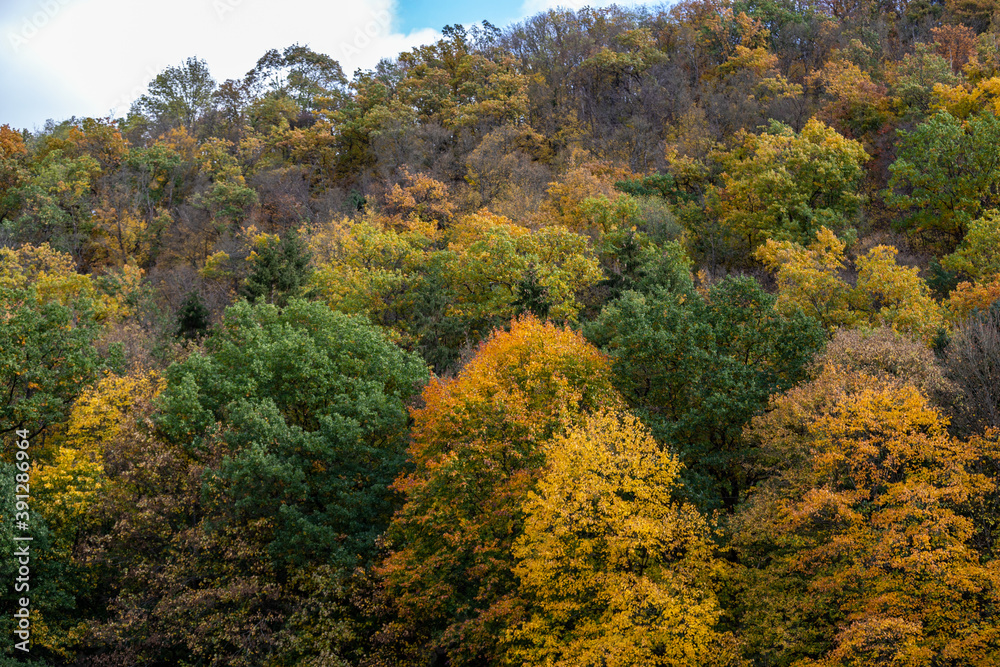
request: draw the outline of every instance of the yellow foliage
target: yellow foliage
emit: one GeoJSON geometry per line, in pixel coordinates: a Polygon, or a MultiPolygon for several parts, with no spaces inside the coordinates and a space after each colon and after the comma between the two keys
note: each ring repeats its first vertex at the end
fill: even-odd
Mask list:
{"type": "Polygon", "coordinates": [[[117,273],[106,275],[107,284],[116,283],[113,293],[99,289],[90,275],[77,273],[75,262],[69,254],[56,251],[46,243],[39,246],[24,245],[17,249],[0,248],[0,286],[15,289],[35,288],[41,301],[69,305],[79,300],[90,300],[96,319],[113,321],[130,315],[131,311],[125,305],[130,294],[140,289],[143,271],[136,266],[127,264],[117,273]]]}
{"type": "Polygon", "coordinates": [[[944,327],[944,310],[931,296],[926,282],[918,276],[918,267],[905,267],[897,265],[895,258],[898,252],[894,247],[879,245],[857,260],[858,278],[854,296],[857,303],[856,307],[867,314],[867,322],[872,325],[886,325],[917,339],[930,343],[940,329],[944,327]]]}
{"type": "Polygon", "coordinates": [[[152,400],[163,388],[165,382],[153,372],[146,375],[121,377],[109,375],[82,393],[74,405],[53,461],[47,464],[37,464],[32,483],[36,490],[40,511],[59,537],[71,540],[74,532],[82,527],[86,510],[102,487],[104,447],[118,435],[120,427],[135,402],[152,400]]]}
{"type": "Polygon", "coordinates": [[[611,181],[607,178],[601,178],[601,165],[594,163],[587,163],[570,170],[558,180],[549,184],[547,191],[547,199],[543,204],[540,212],[547,224],[561,225],[575,232],[586,232],[590,224],[590,220],[581,206],[586,199],[602,196],[610,198],[616,195],[611,181]]]}
{"type": "Polygon", "coordinates": [[[973,87],[968,84],[959,84],[952,86],[940,83],[935,84],[933,88],[933,100],[931,104],[931,110],[943,110],[948,112],[953,116],[964,120],[982,109],[989,109],[995,114],[1000,114],[1000,77],[992,77],[981,81],[973,87]]]}
{"type": "Polygon", "coordinates": [[[844,256],[845,244],[829,229],[822,227],[817,233],[815,241],[806,248],[791,241],[780,242],[770,239],[755,252],[754,256],[777,273],[779,291],[776,306],[780,311],[787,313],[800,309],[818,320],[831,331],[841,326],[853,326],[858,319],[850,307],[850,286],[838,275],[844,268],[844,256]]]}
{"type": "Polygon", "coordinates": [[[844,265],[845,244],[824,226],[817,233],[817,239],[806,248],[794,242],[769,240],[755,252],[755,257],[777,273],[779,293],[777,307],[785,313],[799,309],[816,318],[831,331],[842,326],[890,326],[896,331],[929,344],[945,324],[944,310],[931,296],[927,284],[918,276],[918,268],[898,266],[895,259],[898,252],[894,247],[879,245],[855,261],[859,279],[853,287],[839,275],[844,265]]]}
{"type": "Polygon", "coordinates": [[[427,259],[425,250],[438,234],[436,223],[415,225],[413,230],[399,231],[391,221],[368,213],[363,219],[352,222],[348,219],[335,220],[312,230],[308,243],[316,263],[316,269],[312,275],[312,285],[331,307],[346,313],[373,313],[386,306],[389,301],[407,290],[409,284],[416,279],[427,259]]]}
{"type": "Polygon", "coordinates": [[[564,435],[557,435],[546,447],[546,470],[526,502],[524,532],[514,545],[515,571],[528,604],[525,621],[508,631],[508,663],[568,666],[722,665],[738,663],[733,637],[714,629],[721,612],[711,587],[711,574],[716,565],[710,545],[708,524],[693,506],[672,500],[681,465],[675,456],[662,450],[639,420],[628,414],[602,411],[588,417],[581,426],[564,435]]]}
{"type": "Polygon", "coordinates": [[[494,316],[511,317],[517,314],[515,308],[524,280],[533,279],[544,293],[548,317],[561,321],[575,321],[582,307],[576,296],[580,291],[604,278],[588,238],[560,226],[544,227],[532,233],[502,217],[484,211],[461,219],[448,236],[450,257],[443,267],[444,276],[454,295],[449,314],[474,319],[486,319],[494,316]]]}
{"type": "Polygon", "coordinates": [[[956,664],[996,664],[997,576],[995,564],[981,564],[974,545],[976,509],[995,495],[995,483],[982,471],[981,459],[995,456],[984,443],[958,441],[947,434],[948,422],[917,389],[898,379],[883,380],[828,364],[816,379],[775,399],[770,412],[754,419],[747,438],[760,443],[762,483],[734,522],[734,542],[747,564],[743,624],[746,640],[772,664],[793,664],[796,656],[826,654],[819,662],[804,660],[801,665],[919,665],[930,656],[961,658],[956,664]]]}
{"type": "Polygon", "coordinates": [[[91,266],[112,266],[120,268],[130,263],[145,263],[150,256],[152,240],[147,233],[149,226],[144,218],[132,210],[120,210],[110,206],[96,209],[91,218],[92,230],[85,247],[91,266]]]}

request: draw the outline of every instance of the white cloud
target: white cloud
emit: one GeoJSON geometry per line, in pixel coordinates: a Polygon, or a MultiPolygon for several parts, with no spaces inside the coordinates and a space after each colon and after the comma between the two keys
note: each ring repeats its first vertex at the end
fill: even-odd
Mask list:
{"type": "Polygon", "coordinates": [[[18,0],[0,14],[0,70],[30,72],[32,76],[5,76],[16,84],[14,90],[6,88],[0,98],[0,124],[12,119],[16,125],[37,125],[47,117],[62,118],[71,115],[106,115],[113,109],[121,116],[130,102],[144,92],[149,81],[167,66],[179,64],[192,55],[206,60],[217,81],[242,77],[269,48],[281,49],[294,43],[304,44],[339,61],[349,77],[356,68],[371,68],[381,59],[438,38],[436,31],[425,30],[403,35],[393,29],[393,0],[357,0],[353,2],[318,2],[314,0],[175,0],[153,3],[136,0],[18,0]],[[51,90],[60,91],[61,104],[52,105],[51,90]]]}

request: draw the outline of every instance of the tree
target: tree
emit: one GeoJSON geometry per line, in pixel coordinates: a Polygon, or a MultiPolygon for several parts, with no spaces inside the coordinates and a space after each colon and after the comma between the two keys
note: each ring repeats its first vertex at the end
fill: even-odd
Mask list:
{"type": "Polygon", "coordinates": [[[128,376],[106,375],[82,392],[73,404],[65,423],[53,436],[50,449],[45,456],[35,458],[31,475],[32,535],[43,538],[32,543],[32,573],[36,582],[45,582],[32,587],[32,650],[65,660],[82,648],[90,617],[104,613],[109,589],[100,585],[102,570],[96,562],[85,557],[82,545],[101,527],[95,508],[102,502],[108,486],[105,465],[130,411],[148,403],[163,387],[156,373],[140,373],[128,376]]]}
{"type": "Polygon", "coordinates": [[[969,222],[967,234],[954,252],[941,259],[941,265],[946,269],[963,274],[976,281],[988,278],[1000,273],[1000,210],[992,209],[984,212],[982,216],[969,222]]]}
{"type": "Polygon", "coordinates": [[[45,154],[17,194],[22,202],[21,215],[17,221],[17,237],[19,241],[37,244],[49,242],[58,249],[70,253],[79,260],[85,240],[85,233],[91,217],[94,184],[102,170],[97,160],[86,154],[75,156],[57,147],[45,154]]]}
{"type": "Polygon", "coordinates": [[[822,225],[842,230],[854,221],[863,200],[856,192],[863,165],[870,159],[860,143],[843,137],[820,121],[813,119],[798,134],[789,127],[773,121],[768,132],[758,135],[742,132],[739,136],[741,144],[721,157],[724,168],[721,187],[710,195],[711,206],[735,236],[744,239],[751,250],[767,239],[802,243],[810,241],[822,225]]]}
{"type": "Polygon", "coordinates": [[[6,124],[0,126],[0,225],[14,215],[20,204],[17,194],[18,188],[27,178],[28,172],[24,163],[28,152],[21,134],[14,131],[6,124]]]}
{"type": "Polygon", "coordinates": [[[683,493],[704,508],[734,508],[749,485],[747,453],[740,435],[745,424],[766,407],[769,396],[793,385],[804,377],[806,365],[825,340],[817,321],[795,312],[784,315],[776,309],[774,297],[764,292],[754,279],[728,278],[713,287],[705,297],[695,292],[670,293],[660,288],[645,294],[630,292],[604,307],[599,317],[585,329],[588,338],[610,357],[615,375],[615,384],[632,407],[648,422],[657,438],[675,450],[686,467],[683,493]]]}
{"type": "Polygon", "coordinates": [[[470,329],[480,332],[516,315],[519,303],[528,303],[526,290],[537,289],[535,313],[562,322],[575,322],[582,306],[576,295],[602,279],[597,260],[586,237],[561,227],[545,227],[533,232],[485,211],[462,218],[448,236],[450,241],[442,274],[450,289],[453,304],[450,310],[467,322],[470,329]]]}
{"type": "Polygon", "coordinates": [[[791,313],[800,310],[817,319],[831,331],[842,326],[890,326],[895,330],[930,345],[944,326],[944,310],[931,296],[928,285],[920,276],[918,268],[899,266],[896,262],[897,249],[891,246],[880,245],[854,260],[858,274],[856,285],[852,286],[840,275],[845,266],[844,257],[845,243],[824,227],[818,231],[816,240],[806,248],[796,243],[768,240],[754,255],[778,274],[778,307],[782,312],[791,313]]]}
{"type": "Polygon", "coordinates": [[[0,436],[19,430],[27,430],[30,439],[64,420],[72,402],[94,375],[100,364],[93,342],[97,333],[89,311],[83,308],[77,310],[52,302],[42,302],[34,289],[12,289],[0,286],[0,309],[3,325],[0,329],[0,389],[4,398],[0,406],[0,436]]]}
{"type": "Polygon", "coordinates": [[[950,379],[960,388],[965,399],[961,408],[968,413],[972,422],[981,427],[1000,428],[1000,356],[1000,307],[991,304],[987,309],[972,312],[958,328],[946,351],[946,366],[950,379]]]}
{"type": "Polygon", "coordinates": [[[265,237],[256,246],[250,257],[251,269],[241,288],[241,294],[251,300],[262,298],[269,302],[283,305],[291,298],[301,296],[309,280],[311,255],[295,230],[291,230],[275,244],[265,237]]]}
{"type": "Polygon", "coordinates": [[[454,666],[497,661],[503,654],[501,639],[507,627],[517,623],[521,614],[511,548],[524,526],[523,503],[541,473],[545,460],[544,443],[602,405],[617,404],[605,357],[574,332],[526,316],[512,323],[510,332],[498,331],[480,346],[475,356],[453,380],[433,380],[423,391],[423,407],[413,410],[413,442],[409,451],[414,468],[394,483],[406,500],[387,531],[388,556],[378,568],[397,610],[397,619],[383,628],[377,643],[385,642],[396,664],[422,664],[435,650],[446,654],[454,666]]]}
{"type": "Polygon", "coordinates": [[[386,489],[402,465],[407,416],[404,405],[426,379],[426,370],[421,360],[394,347],[377,328],[360,319],[331,311],[325,305],[293,300],[283,309],[262,303],[252,306],[243,301],[228,309],[222,323],[205,340],[205,353],[197,352],[169,369],[157,426],[170,442],[183,446],[195,457],[221,437],[229,454],[205,480],[215,491],[216,511],[223,526],[254,522],[270,527],[258,536],[277,570],[294,565],[327,563],[349,568],[371,556],[376,538],[393,508],[395,494],[386,489]]]}
{"type": "Polygon", "coordinates": [[[189,340],[203,336],[206,332],[210,325],[210,314],[198,293],[194,291],[188,293],[181,305],[176,315],[177,326],[176,335],[181,336],[189,340]]]}
{"type": "Polygon", "coordinates": [[[525,620],[508,631],[506,664],[589,665],[727,665],[740,663],[734,637],[715,628],[721,612],[712,590],[713,569],[719,567],[713,556],[709,525],[692,505],[675,501],[680,465],[676,457],[659,446],[641,422],[626,413],[600,412],[588,417],[582,424],[546,444],[546,466],[536,489],[526,498],[524,531],[513,546],[520,593],[526,600],[525,620]]]}
{"type": "Polygon", "coordinates": [[[213,94],[216,88],[216,81],[211,77],[206,61],[191,57],[180,65],[168,67],[155,77],[149,85],[148,90],[133,103],[130,114],[146,116],[152,124],[153,135],[157,136],[169,129],[182,126],[190,132],[194,132],[196,122],[205,116],[214,107],[213,94]]]}
{"type": "Polygon", "coordinates": [[[937,238],[945,250],[952,250],[963,239],[967,227],[984,209],[995,208],[1000,202],[1000,148],[1000,121],[989,111],[980,112],[963,123],[949,113],[942,110],[909,132],[901,132],[896,161],[890,166],[891,175],[885,201],[905,214],[900,226],[937,238]]]}
{"type": "Polygon", "coordinates": [[[317,53],[306,46],[295,44],[281,51],[272,49],[259,59],[255,68],[247,74],[243,84],[256,94],[263,93],[274,97],[287,96],[293,100],[303,112],[315,112],[334,108],[340,104],[346,91],[347,82],[340,64],[326,55],[317,53]]]}
{"type": "Polygon", "coordinates": [[[754,420],[748,436],[761,445],[761,463],[769,479],[758,487],[733,523],[734,544],[745,567],[738,614],[752,659],[775,664],[931,664],[941,660],[961,665],[989,664],[998,660],[996,564],[977,549],[986,516],[983,511],[995,494],[995,479],[984,474],[995,462],[995,443],[957,441],[946,433],[947,421],[906,381],[886,381],[827,365],[816,379],[775,400],[769,413],[754,420]]]}

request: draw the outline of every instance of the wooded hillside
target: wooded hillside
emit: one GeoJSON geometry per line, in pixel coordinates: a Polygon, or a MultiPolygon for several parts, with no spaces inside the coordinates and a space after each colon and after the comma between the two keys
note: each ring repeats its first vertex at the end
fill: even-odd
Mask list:
{"type": "Polygon", "coordinates": [[[348,76],[333,59],[299,44],[266,53],[243,79],[218,82],[196,57],[161,72],[125,118],[71,118],[34,133],[0,125],[0,536],[4,610],[30,607],[30,653],[15,648],[19,618],[0,615],[1,664],[143,666],[835,666],[1000,666],[1000,7],[989,0],[902,3],[685,0],[668,8],[550,11],[506,28],[447,26],[442,39],[348,76]],[[11,555],[30,540],[30,589],[14,589],[23,562],[11,555]]]}

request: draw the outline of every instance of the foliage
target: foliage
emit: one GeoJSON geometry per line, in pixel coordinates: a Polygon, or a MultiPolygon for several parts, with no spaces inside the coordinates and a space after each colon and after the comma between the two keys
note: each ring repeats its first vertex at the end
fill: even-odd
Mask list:
{"type": "Polygon", "coordinates": [[[697,293],[672,293],[659,289],[645,295],[630,291],[603,309],[599,318],[586,328],[588,338],[607,353],[613,364],[616,386],[652,428],[655,435],[673,448],[687,467],[685,493],[705,508],[734,508],[751,481],[745,475],[746,452],[741,441],[742,426],[766,407],[770,394],[789,388],[804,377],[804,366],[823,343],[823,333],[815,321],[796,312],[784,317],[775,307],[775,300],[750,278],[729,278],[716,285],[704,297],[697,293]]]}
{"type": "Polygon", "coordinates": [[[734,542],[746,566],[741,608],[752,657],[781,664],[818,659],[820,664],[855,664],[876,655],[897,664],[921,664],[941,658],[972,665],[995,660],[995,575],[993,562],[982,562],[973,546],[977,505],[993,493],[995,482],[979,472],[977,446],[952,439],[945,431],[946,422],[914,387],[828,366],[817,379],[776,400],[770,413],[754,421],[750,436],[760,442],[769,481],[759,487],[734,524],[734,542]]]}
{"type": "Polygon", "coordinates": [[[183,64],[169,67],[155,77],[149,85],[148,91],[133,103],[130,113],[134,115],[144,114],[157,129],[157,134],[171,128],[181,126],[191,131],[195,123],[209,111],[212,105],[212,94],[216,87],[216,82],[211,76],[206,61],[191,57],[187,59],[183,64]]]}
{"type": "Polygon", "coordinates": [[[205,339],[205,353],[197,352],[168,369],[158,426],[164,435],[196,456],[220,436],[225,441],[227,456],[205,481],[214,489],[226,525],[267,521],[273,531],[262,531],[261,538],[276,567],[313,562],[350,566],[370,555],[374,540],[392,508],[393,496],[386,488],[402,465],[406,416],[404,404],[427,377],[422,363],[390,344],[378,330],[360,319],[333,312],[321,304],[292,300],[283,311],[271,305],[239,303],[228,310],[223,322],[205,339]]]}
{"type": "Polygon", "coordinates": [[[978,218],[969,223],[967,233],[956,251],[940,260],[943,267],[952,271],[959,272],[976,282],[1000,273],[1000,211],[990,209],[978,218]]]}
{"type": "Polygon", "coordinates": [[[97,332],[87,310],[75,311],[57,303],[40,301],[34,289],[15,289],[0,287],[0,300],[3,326],[0,330],[0,387],[5,398],[0,407],[0,435],[25,429],[32,438],[64,420],[71,403],[92,378],[100,365],[99,357],[92,344],[97,332]]]}
{"type": "Polygon", "coordinates": [[[858,273],[856,285],[852,286],[843,277],[845,244],[828,229],[822,227],[817,234],[817,240],[806,248],[796,243],[768,241],[754,255],[778,274],[778,307],[782,312],[791,313],[800,310],[815,318],[831,331],[842,326],[887,326],[929,345],[944,324],[944,311],[931,297],[927,284],[919,277],[917,268],[899,266],[895,260],[898,251],[892,246],[879,245],[856,259],[855,266],[858,273]]]}
{"type": "Polygon", "coordinates": [[[210,326],[209,312],[196,291],[188,293],[177,312],[176,319],[177,323],[176,334],[190,340],[204,335],[210,326]]]}
{"type": "Polygon", "coordinates": [[[398,608],[398,626],[384,628],[384,634],[412,635],[409,651],[424,658],[436,649],[446,652],[453,664],[476,664],[502,656],[500,641],[506,628],[518,622],[521,613],[511,548],[524,527],[523,504],[545,464],[545,441],[582,420],[585,413],[616,402],[606,359],[576,333],[527,317],[512,322],[510,332],[494,332],[454,380],[433,380],[423,392],[423,407],[413,411],[413,441],[409,453],[415,469],[399,477],[394,487],[406,496],[404,506],[395,516],[387,534],[390,553],[379,569],[398,608]]]}
{"type": "Polygon", "coordinates": [[[941,234],[945,249],[952,249],[964,237],[967,227],[983,210],[995,207],[1000,175],[1000,122],[992,112],[986,111],[976,114],[964,123],[947,112],[939,112],[908,133],[902,131],[896,161],[889,167],[892,174],[885,201],[907,215],[901,223],[906,228],[925,233],[941,234]]]}
{"type": "Polygon", "coordinates": [[[854,221],[862,202],[855,189],[862,174],[861,168],[869,158],[860,143],[844,137],[818,120],[810,120],[799,134],[779,123],[773,123],[768,132],[760,135],[741,133],[736,148],[720,156],[724,169],[721,187],[711,196],[713,209],[735,237],[744,239],[751,249],[767,239],[803,243],[811,241],[821,226],[844,229],[854,221]]]}
{"type": "Polygon", "coordinates": [[[734,638],[715,629],[721,611],[711,589],[714,561],[707,522],[693,506],[672,500],[681,466],[674,456],[662,450],[638,420],[626,414],[603,412],[588,417],[582,425],[546,444],[546,469],[525,503],[524,531],[514,544],[515,572],[526,600],[525,620],[508,632],[508,664],[595,665],[723,665],[739,663],[734,638]]]}
{"type": "Polygon", "coordinates": [[[300,297],[309,281],[311,256],[295,230],[291,230],[275,244],[265,235],[255,244],[255,248],[248,259],[251,265],[251,269],[241,288],[241,294],[251,300],[263,298],[267,302],[283,305],[291,298],[300,297]]]}

